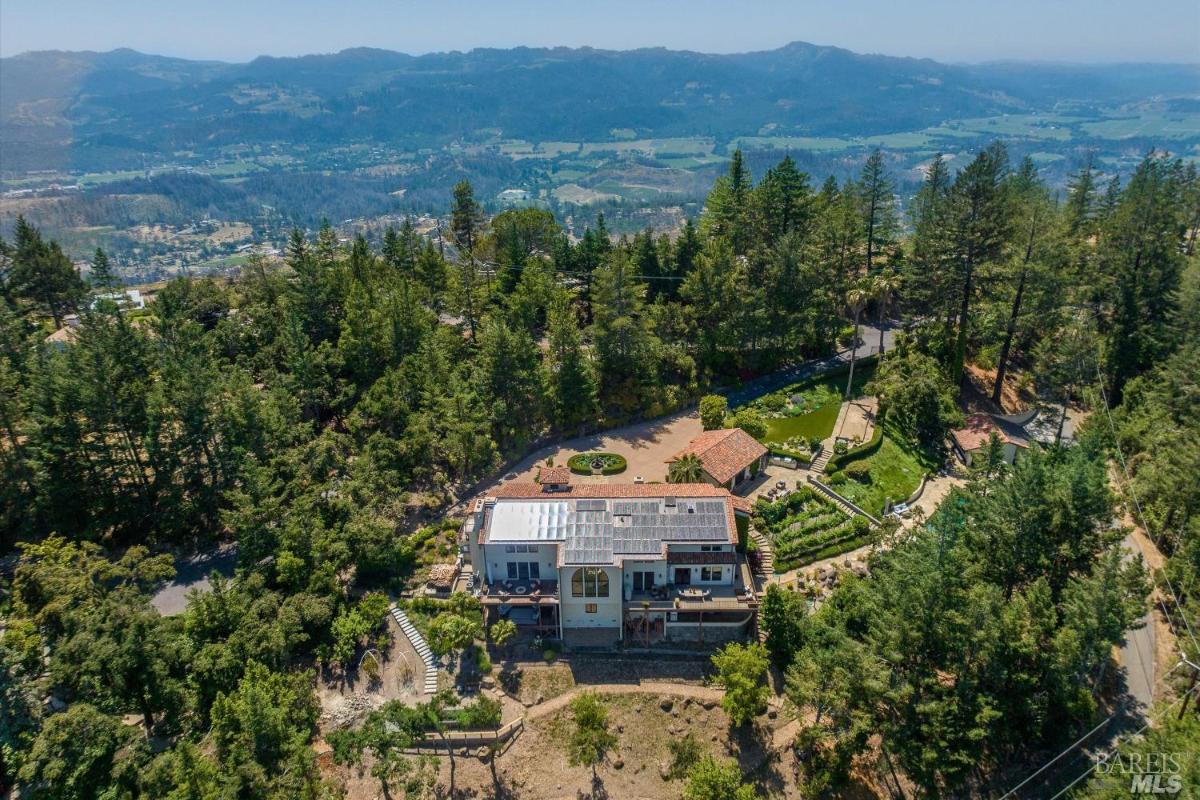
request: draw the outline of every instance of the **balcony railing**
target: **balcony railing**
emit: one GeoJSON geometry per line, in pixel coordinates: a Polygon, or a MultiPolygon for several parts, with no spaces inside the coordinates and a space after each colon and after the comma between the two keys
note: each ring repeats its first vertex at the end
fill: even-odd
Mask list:
{"type": "Polygon", "coordinates": [[[480,589],[480,599],[503,602],[526,601],[539,602],[545,599],[557,599],[558,593],[558,581],[549,580],[497,580],[483,583],[480,589]]]}

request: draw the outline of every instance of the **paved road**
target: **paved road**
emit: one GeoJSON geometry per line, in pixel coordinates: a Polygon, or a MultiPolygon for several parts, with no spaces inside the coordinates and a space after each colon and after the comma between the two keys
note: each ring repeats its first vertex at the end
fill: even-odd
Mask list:
{"type": "Polygon", "coordinates": [[[232,544],[224,544],[211,551],[203,552],[175,559],[176,575],[173,581],[160,588],[151,598],[152,605],[165,617],[183,613],[187,607],[187,594],[193,589],[204,591],[210,587],[209,575],[215,571],[229,578],[233,573],[237,562],[237,547],[232,544]]]}
{"type": "MultiPolygon", "coordinates": [[[[1156,649],[1154,620],[1148,608],[1146,613],[1141,619],[1142,627],[1127,631],[1125,640],[1120,651],[1119,659],[1126,676],[1127,692],[1139,707],[1130,710],[1144,714],[1150,710],[1153,700],[1155,677],[1155,661],[1156,649]]],[[[1142,552],[1132,534],[1123,540],[1124,560],[1129,561],[1142,552]]]]}
{"type": "MultiPolygon", "coordinates": [[[[789,384],[841,366],[849,363],[852,350],[849,348],[827,358],[808,361],[790,368],[774,372],[748,382],[735,390],[724,392],[731,407],[741,405],[789,384]]],[[[871,325],[861,325],[860,330],[860,343],[854,350],[855,358],[860,359],[877,354],[879,350],[879,328],[871,325]]],[[[884,323],[884,344],[886,350],[893,347],[897,326],[891,323],[884,323]]]]}

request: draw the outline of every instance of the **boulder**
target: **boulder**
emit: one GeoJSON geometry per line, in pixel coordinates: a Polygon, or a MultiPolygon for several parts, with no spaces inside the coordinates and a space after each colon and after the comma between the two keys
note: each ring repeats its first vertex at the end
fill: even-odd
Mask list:
{"type": "Polygon", "coordinates": [[[669,712],[672,710],[674,703],[672,699],[668,697],[662,697],[659,701],[659,706],[661,710],[665,712],[669,712]]]}
{"type": "Polygon", "coordinates": [[[618,756],[612,763],[612,767],[617,770],[621,770],[625,766],[623,759],[618,756]]]}

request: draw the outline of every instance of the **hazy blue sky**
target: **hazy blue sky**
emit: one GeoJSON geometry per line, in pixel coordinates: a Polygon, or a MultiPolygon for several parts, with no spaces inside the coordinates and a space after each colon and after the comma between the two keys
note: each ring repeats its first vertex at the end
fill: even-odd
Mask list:
{"type": "Polygon", "coordinates": [[[929,57],[950,61],[1013,59],[1092,61],[1200,61],[1200,1],[1189,0],[767,0],[329,0],[0,0],[0,54],[9,55],[32,49],[106,50],[123,46],[149,52],[188,57],[246,60],[260,54],[285,55],[333,51],[362,44],[412,53],[490,46],[591,46],[619,49],[652,46],[720,52],[770,49],[794,40],[842,46],[856,51],[929,57]]]}

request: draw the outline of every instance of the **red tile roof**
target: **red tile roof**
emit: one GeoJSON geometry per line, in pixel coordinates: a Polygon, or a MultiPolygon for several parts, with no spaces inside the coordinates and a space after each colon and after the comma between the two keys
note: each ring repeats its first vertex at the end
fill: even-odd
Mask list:
{"type": "Polygon", "coordinates": [[[544,467],[539,470],[538,482],[543,485],[561,485],[570,483],[570,469],[567,467],[544,467]]]}
{"type": "Polygon", "coordinates": [[[1028,439],[1015,424],[996,419],[986,413],[977,413],[967,417],[965,426],[951,434],[964,451],[973,451],[986,445],[992,432],[996,433],[1002,442],[1025,448],[1029,446],[1028,439]]]}
{"type": "Polygon", "coordinates": [[[674,456],[668,463],[675,461],[685,455],[693,454],[699,457],[705,471],[718,483],[726,483],[751,464],[768,452],[767,448],[743,430],[739,428],[704,431],[686,447],[674,456]]]}
{"type": "Polygon", "coordinates": [[[747,498],[739,496],[731,496],[731,502],[735,510],[748,514],[752,513],[753,509],[753,503],[747,498]]]}

